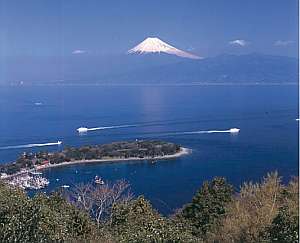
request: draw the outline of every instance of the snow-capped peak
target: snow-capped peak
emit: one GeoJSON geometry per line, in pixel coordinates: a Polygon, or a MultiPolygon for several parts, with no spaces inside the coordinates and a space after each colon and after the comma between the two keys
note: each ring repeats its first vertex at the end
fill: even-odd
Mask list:
{"type": "Polygon", "coordinates": [[[164,42],[158,38],[156,37],[148,37],[142,42],[133,48],[128,51],[128,53],[146,54],[149,53],[165,53],[175,55],[181,57],[195,59],[201,59],[201,57],[195,55],[178,49],[164,42]]]}

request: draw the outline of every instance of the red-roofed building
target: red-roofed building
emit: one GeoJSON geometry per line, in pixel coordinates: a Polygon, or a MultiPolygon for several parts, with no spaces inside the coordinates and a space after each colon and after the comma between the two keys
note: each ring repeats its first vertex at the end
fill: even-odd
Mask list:
{"type": "Polygon", "coordinates": [[[42,162],[41,165],[49,165],[49,161],[47,160],[46,160],[42,162]]]}

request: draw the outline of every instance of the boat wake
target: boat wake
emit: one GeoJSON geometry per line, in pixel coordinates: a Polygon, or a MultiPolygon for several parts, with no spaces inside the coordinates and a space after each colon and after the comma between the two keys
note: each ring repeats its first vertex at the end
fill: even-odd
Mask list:
{"type": "Polygon", "coordinates": [[[87,133],[89,131],[103,130],[110,129],[125,128],[131,127],[135,127],[139,126],[136,124],[132,124],[134,125],[123,125],[109,126],[97,127],[93,128],[81,127],[77,129],[77,132],[82,133],[87,133]]]}
{"type": "Polygon", "coordinates": [[[168,136],[185,135],[201,134],[205,134],[220,133],[224,133],[237,134],[241,131],[240,130],[239,128],[230,128],[232,129],[224,130],[212,130],[202,131],[204,130],[196,131],[191,131],[181,132],[167,133],[161,135],[163,136],[168,136]]]}
{"type": "Polygon", "coordinates": [[[50,146],[61,145],[62,143],[62,141],[58,141],[56,142],[45,143],[39,144],[30,144],[22,145],[8,146],[0,147],[0,150],[12,149],[27,148],[39,147],[50,146]]]}

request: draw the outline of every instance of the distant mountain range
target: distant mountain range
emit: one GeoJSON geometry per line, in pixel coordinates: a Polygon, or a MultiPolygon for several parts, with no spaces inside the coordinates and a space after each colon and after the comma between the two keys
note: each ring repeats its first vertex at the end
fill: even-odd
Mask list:
{"type": "Polygon", "coordinates": [[[157,52],[153,51],[147,52],[147,55],[139,55],[143,52],[133,48],[130,54],[124,54],[117,56],[109,56],[103,57],[88,55],[76,55],[64,57],[9,58],[0,60],[0,83],[13,84],[41,84],[45,83],[76,84],[178,84],[205,83],[298,83],[298,59],[289,57],[265,55],[256,53],[245,55],[221,55],[214,57],[199,59],[183,56],[185,52],[175,48],[178,52],[170,54],[162,51],[157,52]]]}
{"type": "Polygon", "coordinates": [[[277,83],[298,82],[298,59],[287,57],[256,54],[249,54],[247,55],[224,55],[198,60],[185,60],[153,67],[145,67],[132,71],[118,75],[107,77],[109,82],[120,81],[127,82],[166,83],[250,83],[277,83]]]}

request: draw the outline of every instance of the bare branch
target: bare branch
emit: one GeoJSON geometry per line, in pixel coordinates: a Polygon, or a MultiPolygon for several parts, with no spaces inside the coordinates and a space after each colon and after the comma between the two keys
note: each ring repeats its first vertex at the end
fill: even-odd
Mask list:
{"type": "Polygon", "coordinates": [[[130,184],[124,180],[119,180],[113,184],[97,185],[95,186],[91,184],[81,184],[75,185],[74,189],[70,193],[73,203],[80,208],[84,209],[86,211],[96,219],[98,226],[105,220],[110,220],[112,215],[112,208],[114,204],[121,203],[127,203],[134,197],[130,190],[130,184]]]}

